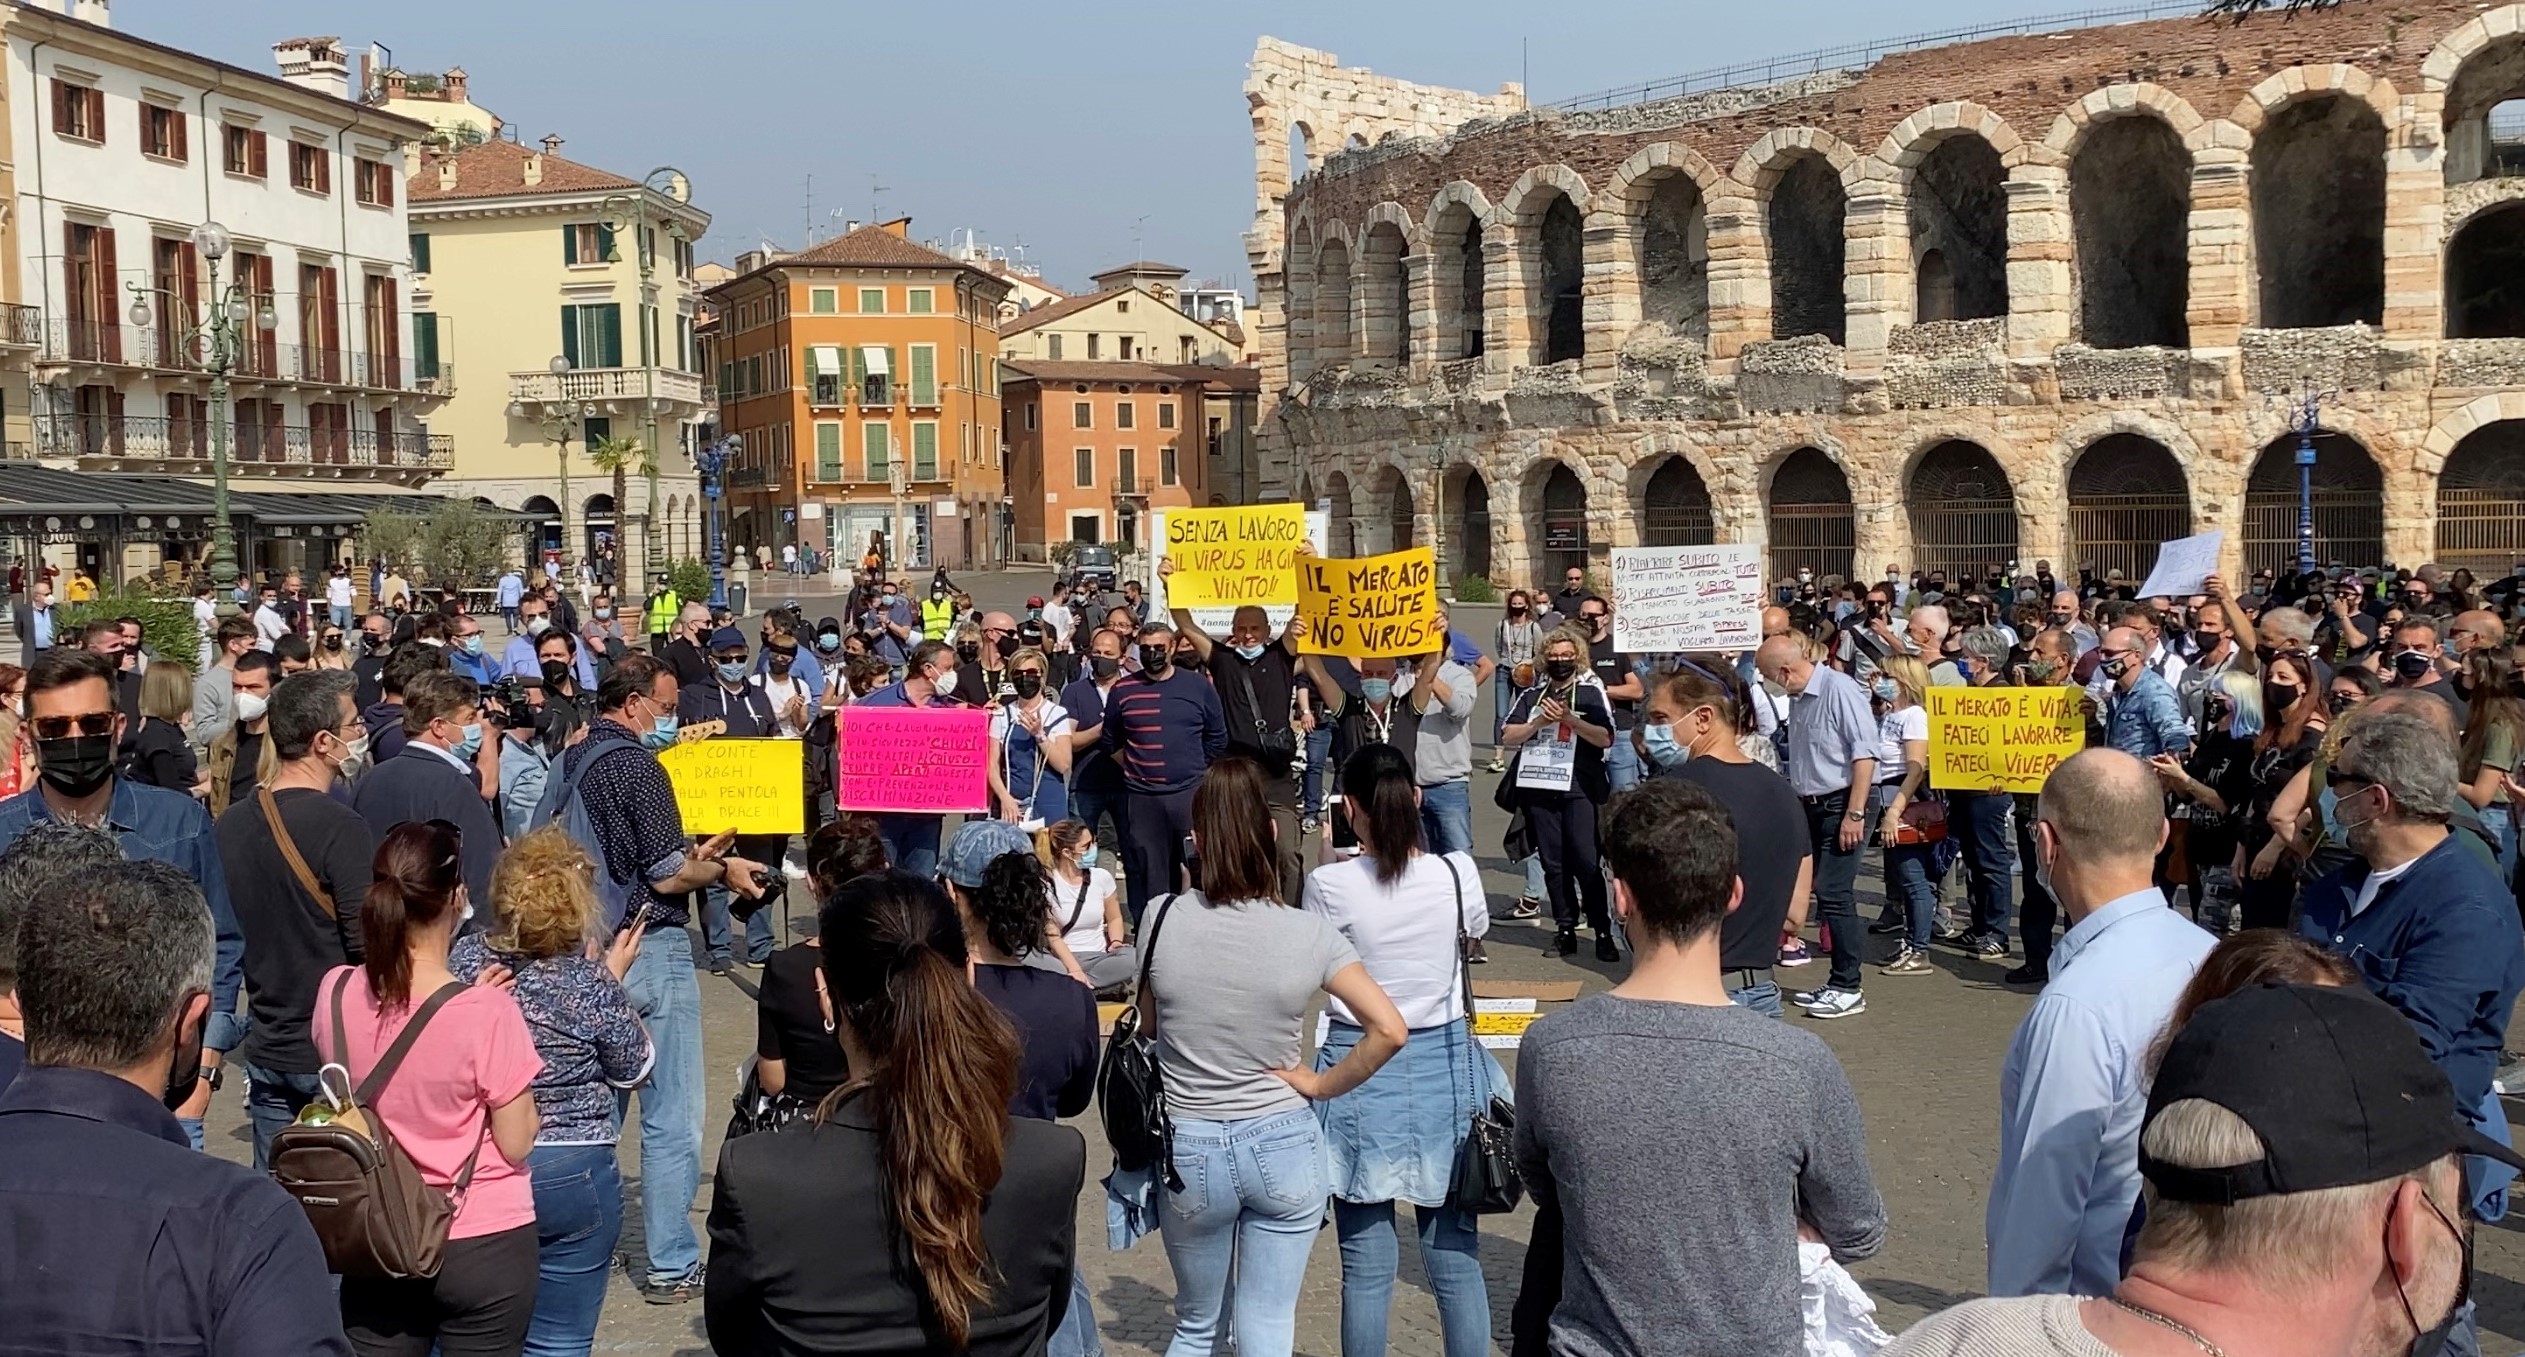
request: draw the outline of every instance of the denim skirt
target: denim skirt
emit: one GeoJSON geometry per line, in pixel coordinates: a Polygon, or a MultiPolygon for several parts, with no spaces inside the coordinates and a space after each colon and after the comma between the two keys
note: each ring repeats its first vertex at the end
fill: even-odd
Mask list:
{"type": "MultiPolygon", "coordinates": [[[[1456,1158],[1475,1109],[1488,1106],[1491,1095],[1510,1096],[1511,1084],[1491,1053],[1472,1039],[1463,1020],[1412,1030],[1403,1049],[1358,1088],[1318,1105],[1331,1167],[1331,1196],[1350,1202],[1406,1201],[1421,1206],[1441,1206],[1447,1198],[1456,1158]]],[[[1364,1034],[1359,1026],[1335,1020],[1317,1055],[1315,1070],[1327,1070],[1347,1056],[1364,1034]]]]}

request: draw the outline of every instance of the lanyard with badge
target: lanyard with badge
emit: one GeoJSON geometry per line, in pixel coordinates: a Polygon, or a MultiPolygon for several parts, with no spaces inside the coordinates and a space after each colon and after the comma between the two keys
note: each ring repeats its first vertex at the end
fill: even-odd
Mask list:
{"type": "MultiPolygon", "coordinates": [[[[1521,789],[1566,792],[1573,786],[1577,743],[1572,721],[1566,717],[1555,725],[1550,735],[1529,739],[1519,760],[1516,784],[1521,789]]],[[[1573,684],[1556,698],[1572,714],[1577,685],[1573,684]]],[[[1548,694],[1548,690],[1538,690],[1537,707],[1548,694]]]]}

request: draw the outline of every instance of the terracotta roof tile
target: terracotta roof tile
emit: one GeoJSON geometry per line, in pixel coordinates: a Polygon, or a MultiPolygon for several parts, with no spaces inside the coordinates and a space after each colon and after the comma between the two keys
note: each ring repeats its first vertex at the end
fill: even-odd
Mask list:
{"type": "Polygon", "coordinates": [[[1259,370],[1234,366],[1191,364],[1158,364],[1116,361],[1079,361],[1002,359],[1005,366],[1020,380],[1053,383],[1186,383],[1218,386],[1224,389],[1259,389],[1259,370]]]}
{"type": "Polygon", "coordinates": [[[911,241],[873,224],[778,260],[777,265],[960,268],[970,266],[940,252],[911,241]]]}
{"type": "Polygon", "coordinates": [[[1001,326],[1000,333],[1003,337],[1015,335],[1089,308],[1110,298],[1135,290],[1128,285],[1067,297],[1029,309],[1001,326]]]}
{"type": "Polygon", "coordinates": [[[638,188],[638,181],[496,138],[458,150],[450,155],[425,155],[408,181],[407,194],[411,201],[420,202],[544,195],[638,188]],[[539,183],[526,183],[525,162],[539,155],[543,164],[539,183]],[[456,173],[453,188],[441,188],[441,166],[453,163],[456,173]]]}

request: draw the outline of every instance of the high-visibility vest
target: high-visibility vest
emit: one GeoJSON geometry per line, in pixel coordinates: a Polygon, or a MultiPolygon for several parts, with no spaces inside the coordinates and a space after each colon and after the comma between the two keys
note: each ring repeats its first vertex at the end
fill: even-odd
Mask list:
{"type": "Polygon", "coordinates": [[[650,599],[646,612],[647,632],[652,635],[662,634],[672,628],[681,609],[681,601],[671,589],[650,599]]]}
{"type": "Polygon", "coordinates": [[[954,625],[954,607],[952,599],[931,598],[923,600],[921,608],[924,639],[942,641],[948,637],[954,625]]]}

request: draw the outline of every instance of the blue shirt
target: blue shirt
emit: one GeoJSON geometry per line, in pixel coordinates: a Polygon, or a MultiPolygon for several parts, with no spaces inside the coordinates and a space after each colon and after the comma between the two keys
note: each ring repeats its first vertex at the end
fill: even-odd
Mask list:
{"type": "Polygon", "coordinates": [[[482,686],[488,686],[497,681],[502,671],[499,662],[488,653],[486,641],[486,653],[479,655],[469,653],[460,643],[452,643],[445,649],[451,671],[472,680],[482,686]]]}
{"type": "MultiPolygon", "coordinates": [[[[500,666],[502,672],[512,676],[540,681],[542,677],[542,666],[536,652],[537,638],[522,634],[509,641],[501,657],[500,666]]],[[[574,647],[573,674],[581,693],[595,693],[597,680],[589,649],[584,643],[574,647]]]]}
{"type": "MultiPolygon", "coordinates": [[[[115,834],[127,860],[167,862],[193,879],[202,890],[214,921],[216,942],[212,1003],[204,1040],[209,1049],[226,1053],[245,1037],[245,1022],[236,1010],[243,983],[244,940],[230,904],[226,877],[219,858],[213,821],[205,807],[189,795],[116,777],[109,795],[104,827],[115,834]]],[[[0,853],[33,824],[55,819],[40,785],[0,802],[0,853]]]]}
{"type": "Polygon", "coordinates": [[[2119,1284],[2122,1241],[2141,1187],[2136,1158],[2148,1091],[2146,1055],[2215,939],[2168,908],[2163,895],[2151,887],[2113,900],[2073,925],[2054,950],[2050,980],[2016,1032],[2004,1065],[2000,1093],[2000,1149],[1986,1215],[1988,1284],[1992,1296],[2043,1294],[2110,1295],[2119,1284]]]}
{"type": "Polygon", "coordinates": [[[1120,677],[1108,697],[1100,747],[1117,761],[1125,791],[1137,794],[1162,795],[1191,790],[1226,749],[1226,724],[1218,694],[1207,678],[1172,666],[1161,680],[1137,673],[1120,677]]]}
{"type": "Polygon", "coordinates": [[[33,644],[36,649],[49,649],[53,646],[55,630],[53,609],[49,606],[30,610],[33,634],[33,644]]]}
{"type": "Polygon", "coordinates": [[[497,582],[497,605],[503,609],[512,609],[520,606],[523,594],[523,581],[517,573],[512,571],[501,576],[497,582]]]}
{"type": "Polygon", "coordinates": [[[2106,726],[2107,742],[2112,748],[2144,760],[2161,753],[2182,756],[2191,748],[2191,733],[2180,698],[2173,687],[2154,671],[2143,669],[2130,690],[2114,692],[2107,702],[2106,726]]]}
{"type": "Polygon", "coordinates": [[[1856,761],[1876,758],[1881,747],[1881,725],[1870,709],[1867,696],[1854,679],[1819,663],[1814,665],[1804,691],[1790,696],[1788,754],[1782,769],[1797,794],[1805,798],[1849,790],[1856,761]]]}
{"type": "Polygon", "coordinates": [[[279,1185],[260,1172],[192,1151],[178,1121],[152,1096],[113,1075],[82,1069],[32,1066],[0,1094],[0,1330],[11,1348],[31,1352],[184,1352],[216,1357],[254,1357],[280,1353],[348,1357],[339,1308],[320,1245],[301,1208],[279,1185]]]}

